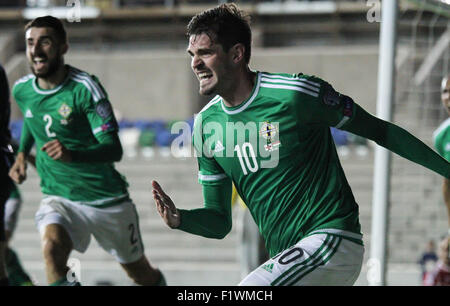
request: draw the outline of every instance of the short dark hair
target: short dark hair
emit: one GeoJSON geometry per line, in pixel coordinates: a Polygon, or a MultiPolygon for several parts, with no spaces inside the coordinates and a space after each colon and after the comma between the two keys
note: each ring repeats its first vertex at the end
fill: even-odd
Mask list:
{"type": "Polygon", "coordinates": [[[29,29],[33,27],[39,27],[37,28],[47,27],[52,28],[57,38],[60,42],[65,43],[67,42],[67,34],[66,32],[63,24],[59,19],[49,15],[48,16],[38,17],[31,21],[26,24],[24,28],[25,32],[29,29]]]}
{"type": "Polygon", "coordinates": [[[251,54],[251,41],[252,37],[250,26],[250,16],[240,9],[233,3],[226,3],[214,8],[201,12],[193,17],[187,26],[187,34],[188,36],[201,34],[204,33],[208,35],[212,41],[219,43],[223,48],[225,52],[228,52],[231,47],[238,43],[242,43],[245,48],[244,58],[247,64],[249,63],[251,54]]]}

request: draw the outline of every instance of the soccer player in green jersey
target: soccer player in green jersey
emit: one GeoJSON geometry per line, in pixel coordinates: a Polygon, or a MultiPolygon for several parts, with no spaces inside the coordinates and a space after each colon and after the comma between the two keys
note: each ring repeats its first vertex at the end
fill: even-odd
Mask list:
{"type": "Polygon", "coordinates": [[[36,18],[25,26],[26,54],[33,73],[18,80],[13,87],[13,95],[24,117],[24,122],[17,159],[9,173],[15,182],[20,183],[26,178],[26,158],[34,143],[36,147],[36,167],[41,180],[41,187],[44,197],[35,218],[42,237],[43,252],[48,283],[55,285],[68,285],[77,284],[67,266],[68,257],[73,249],[84,253],[93,235],[101,247],[115,257],[133,281],[141,285],[153,285],[165,283],[162,273],[150,265],[144,253],[144,248],[140,234],[138,218],[135,206],[130,199],[127,189],[128,185],[124,177],[115,170],[113,163],[121,159],[122,149],[118,136],[118,125],[114,116],[107,94],[96,77],[64,63],[64,55],[68,49],[66,33],[61,21],[50,16],[36,18]]]}
{"type": "Polygon", "coordinates": [[[178,209],[156,180],[152,182],[153,196],[158,212],[169,227],[210,238],[224,238],[229,232],[232,225],[230,201],[233,181],[239,194],[248,207],[264,239],[271,258],[242,280],[239,285],[353,285],[360,273],[364,250],[360,228],[358,207],[340,164],[329,126],[336,127],[373,140],[385,147],[448,178],[450,174],[450,164],[422,142],[398,126],[379,119],[366,112],[349,97],[337,92],[326,82],[316,77],[300,74],[271,73],[249,70],[251,31],[246,15],[233,4],[225,4],[193,16],[187,28],[189,42],[187,50],[191,57],[191,66],[199,81],[201,95],[216,95],[195,118],[193,142],[198,157],[199,171],[198,177],[203,189],[204,207],[192,210],[178,209]]]}
{"type": "MultiPolygon", "coordinates": [[[[450,161],[450,117],[442,123],[435,131],[433,135],[435,148],[443,157],[450,161]]],[[[450,116],[450,80],[448,76],[442,79],[441,88],[441,100],[444,108],[450,116]]],[[[448,223],[449,226],[448,235],[450,235],[450,182],[448,178],[444,178],[443,185],[443,193],[444,201],[446,205],[447,209],[448,223]]]]}

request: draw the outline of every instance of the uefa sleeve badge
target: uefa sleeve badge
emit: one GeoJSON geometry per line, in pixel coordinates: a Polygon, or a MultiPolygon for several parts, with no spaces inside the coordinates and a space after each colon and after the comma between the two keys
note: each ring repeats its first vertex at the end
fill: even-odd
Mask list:
{"type": "Polygon", "coordinates": [[[328,84],[326,84],[324,90],[323,98],[323,102],[325,105],[332,106],[336,106],[340,104],[339,94],[338,92],[334,90],[332,86],[328,84]]]}

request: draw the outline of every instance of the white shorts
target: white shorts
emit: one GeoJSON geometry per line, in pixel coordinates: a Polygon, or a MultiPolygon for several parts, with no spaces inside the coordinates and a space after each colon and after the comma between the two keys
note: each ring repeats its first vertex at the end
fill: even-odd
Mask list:
{"type": "Polygon", "coordinates": [[[92,234],[101,247],[107,252],[114,256],[119,263],[125,264],[134,262],[141,258],[144,253],[144,248],[140,233],[138,215],[134,204],[128,199],[121,203],[109,207],[99,208],[70,201],[64,198],[53,196],[49,196],[42,200],[39,209],[36,214],[35,221],[42,236],[46,226],[50,224],[58,224],[64,227],[71,238],[73,244],[73,248],[81,253],[85,252],[89,245],[92,234]]]}
{"type": "Polygon", "coordinates": [[[317,234],[313,234],[304,238],[292,247],[281,252],[261,265],[240,282],[239,286],[349,286],[353,285],[360,273],[363,261],[364,249],[363,245],[356,243],[344,237],[346,236],[355,237],[362,235],[335,230],[319,230],[317,234]],[[328,233],[325,231],[331,231],[336,233],[328,233]]]}
{"type": "Polygon", "coordinates": [[[18,218],[21,206],[22,200],[19,198],[10,198],[6,201],[5,206],[5,215],[4,219],[5,223],[5,231],[9,231],[11,233],[11,237],[17,225],[18,218]]]}

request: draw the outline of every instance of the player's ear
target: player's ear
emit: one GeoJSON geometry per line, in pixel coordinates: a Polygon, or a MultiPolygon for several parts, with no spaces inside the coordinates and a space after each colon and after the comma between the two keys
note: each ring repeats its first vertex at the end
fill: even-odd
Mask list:
{"type": "Polygon", "coordinates": [[[69,48],[69,46],[67,42],[63,42],[65,43],[62,43],[60,50],[61,51],[61,55],[62,55],[66,54],[69,48]]]}
{"type": "Polygon", "coordinates": [[[241,43],[237,43],[231,48],[232,54],[232,58],[234,63],[238,63],[243,60],[244,60],[245,52],[245,46],[241,43]]]}

